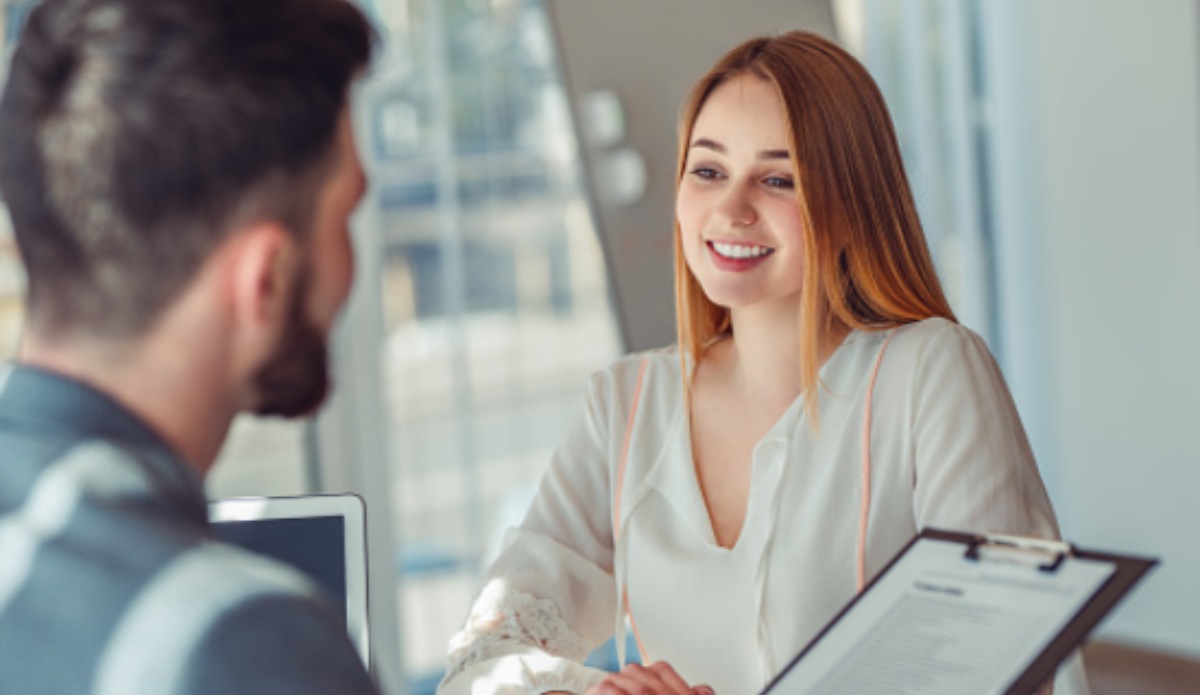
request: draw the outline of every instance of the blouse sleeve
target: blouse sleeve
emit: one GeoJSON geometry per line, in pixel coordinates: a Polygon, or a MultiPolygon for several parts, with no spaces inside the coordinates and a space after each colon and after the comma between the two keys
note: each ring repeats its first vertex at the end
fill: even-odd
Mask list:
{"type": "Polygon", "coordinates": [[[447,674],[439,687],[439,695],[475,693],[526,694],[559,690],[581,693],[606,675],[581,663],[591,650],[612,634],[616,607],[612,562],[609,449],[609,393],[603,373],[592,378],[585,407],[556,451],[521,527],[509,530],[500,553],[486,574],[484,587],[471,608],[463,629],[451,639],[447,674]]]}
{"type": "Polygon", "coordinates": [[[911,429],[914,470],[913,515],[919,529],[930,526],[981,533],[998,532],[1057,538],[1058,527],[1019,415],[996,362],[978,334],[956,324],[940,322],[943,327],[919,347],[912,377],[911,429]]]}
{"type": "MultiPolygon", "coordinates": [[[[977,333],[956,324],[948,324],[921,348],[913,374],[912,416],[914,475],[914,517],[920,529],[929,526],[980,533],[999,532],[1047,538],[1060,538],[1058,525],[1015,404],[993,356],[977,333]]],[[[1090,691],[1084,672],[1082,654],[1076,651],[1062,664],[1052,688],[1043,688],[1038,694],[1087,695],[1090,691]]]]}

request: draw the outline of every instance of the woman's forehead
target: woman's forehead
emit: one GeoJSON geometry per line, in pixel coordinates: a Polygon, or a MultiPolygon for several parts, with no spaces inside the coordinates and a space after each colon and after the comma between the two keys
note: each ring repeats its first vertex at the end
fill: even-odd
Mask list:
{"type": "Polygon", "coordinates": [[[768,150],[788,149],[788,122],[785,108],[773,83],[755,76],[743,75],[728,80],[717,86],[705,101],[697,116],[693,129],[690,147],[701,139],[717,145],[722,150],[731,154],[738,151],[753,152],[768,150]]]}

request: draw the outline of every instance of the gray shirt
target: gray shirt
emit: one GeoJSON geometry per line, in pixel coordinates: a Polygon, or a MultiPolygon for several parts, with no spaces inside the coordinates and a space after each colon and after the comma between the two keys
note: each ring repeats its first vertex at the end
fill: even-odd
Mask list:
{"type": "Polygon", "coordinates": [[[200,478],[145,424],[104,394],[80,382],[26,366],[12,364],[0,371],[0,691],[7,693],[93,693],[100,695],[235,693],[372,693],[377,692],[330,604],[309,581],[285,566],[212,541],[200,478]]]}

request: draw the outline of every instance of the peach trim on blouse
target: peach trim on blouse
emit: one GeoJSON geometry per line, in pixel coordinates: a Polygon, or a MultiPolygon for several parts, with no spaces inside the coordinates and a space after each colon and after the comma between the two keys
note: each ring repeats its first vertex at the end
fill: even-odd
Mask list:
{"type": "Polygon", "coordinates": [[[866,538],[871,497],[871,475],[870,442],[872,415],[873,394],[883,357],[888,345],[895,333],[891,333],[883,342],[871,373],[867,391],[865,404],[862,448],[863,452],[861,478],[861,504],[857,544],[857,565],[856,580],[858,594],[864,590],[866,578],[865,559],[866,538]]]}
{"type": "MultiPolygon", "coordinates": [[[[640,366],[633,396],[632,405],[628,419],[622,446],[622,454],[619,464],[614,501],[614,547],[620,534],[620,507],[627,461],[631,444],[632,431],[635,421],[645,374],[649,358],[644,358],[640,366]]],[[[625,611],[629,619],[642,663],[650,663],[630,608],[629,603],[627,588],[623,588],[622,595],[625,611]]]]}
{"type": "Polygon", "coordinates": [[[619,464],[614,503],[614,544],[620,533],[620,511],[621,497],[624,485],[625,470],[631,444],[631,436],[636,417],[637,410],[640,402],[640,395],[647,366],[648,358],[644,358],[640,366],[633,396],[632,405],[628,418],[622,446],[622,454],[619,464]]]}

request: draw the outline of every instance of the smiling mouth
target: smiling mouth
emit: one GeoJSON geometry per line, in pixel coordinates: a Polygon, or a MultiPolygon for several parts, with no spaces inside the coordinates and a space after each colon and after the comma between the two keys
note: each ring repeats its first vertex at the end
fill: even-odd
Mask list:
{"type": "Polygon", "coordinates": [[[728,259],[735,260],[755,259],[762,258],[774,253],[775,249],[770,247],[751,244],[735,244],[710,241],[706,244],[720,256],[728,259]]]}

